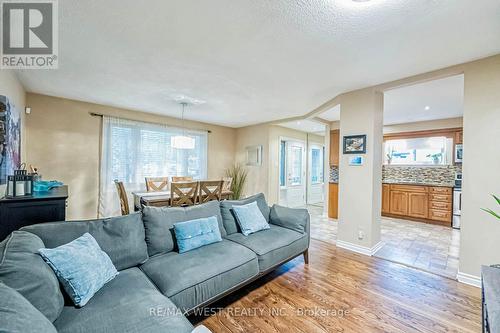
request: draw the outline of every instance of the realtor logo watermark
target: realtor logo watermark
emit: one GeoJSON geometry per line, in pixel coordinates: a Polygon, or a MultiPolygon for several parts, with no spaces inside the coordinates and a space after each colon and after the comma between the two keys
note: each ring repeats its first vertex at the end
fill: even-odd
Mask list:
{"type": "Polygon", "coordinates": [[[1,61],[0,68],[5,69],[56,69],[58,66],[58,13],[57,0],[33,0],[29,1],[9,0],[0,0],[1,13],[0,16],[2,20],[1,29],[1,61]]]}

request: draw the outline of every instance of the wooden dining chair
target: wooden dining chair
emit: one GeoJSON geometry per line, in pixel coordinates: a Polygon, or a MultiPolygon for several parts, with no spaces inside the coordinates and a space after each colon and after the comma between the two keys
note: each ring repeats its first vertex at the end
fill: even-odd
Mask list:
{"type": "Polygon", "coordinates": [[[172,182],[192,182],[193,180],[194,179],[190,176],[172,176],[172,182]]]}
{"type": "Polygon", "coordinates": [[[200,181],[199,190],[198,203],[205,203],[214,200],[220,201],[222,193],[223,182],[221,179],[217,181],[200,181]]]}
{"type": "Polygon", "coordinates": [[[116,180],[114,181],[117,189],[120,202],[121,212],[122,215],[126,215],[130,214],[130,212],[128,200],[127,195],[123,182],[116,180]]]}
{"type": "Polygon", "coordinates": [[[170,205],[175,207],[182,206],[188,206],[195,205],[197,200],[198,192],[198,182],[172,182],[171,184],[170,205]]]}
{"type": "Polygon", "coordinates": [[[223,183],[221,197],[223,199],[230,199],[231,195],[232,197],[231,185],[232,187],[233,178],[231,177],[223,177],[222,179],[223,183]]]}
{"type": "Polygon", "coordinates": [[[168,177],[145,177],[146,187],[147,192],[153,192],[166,191],[168,187],[168,177]]]}

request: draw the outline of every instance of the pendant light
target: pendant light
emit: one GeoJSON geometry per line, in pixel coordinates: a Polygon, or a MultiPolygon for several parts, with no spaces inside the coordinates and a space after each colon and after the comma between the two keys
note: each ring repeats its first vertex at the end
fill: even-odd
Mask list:
{"type": "Polygon", "coordinates": [[[195,147],[195,142],[194,138],[185,135],[184,116],[185,108],[188,104],[185,102],[181,102],[182,108],[182,135],[177,135],[172,137],[171,140],[171,145],[173,148],[180,149],[194,149],[195,147]]]}

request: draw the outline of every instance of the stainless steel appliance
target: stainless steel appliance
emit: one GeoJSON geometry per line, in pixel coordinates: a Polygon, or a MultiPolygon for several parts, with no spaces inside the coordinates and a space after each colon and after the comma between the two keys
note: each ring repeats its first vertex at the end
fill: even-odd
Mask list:
{"type": "Polygon", "coordinates": [[[460,217],[462,214],[462,174],[458,172],[455,176],[455,186],[453,189],[453,219],[452,224],[451,226],[456,229],[460,229],[460,217]]]}
{"type": "Polygon", "coordinates": [[[456,173],[455,177],[454,186],[456,188],[461,188],[462,186],[462,174],[460,173],[456,173]]]}
{"type": "Polygon", "coordinates": [[[462,174],[458,172],[455,176],[455,186],[453,192],[453,214],[452,227],[456,229],[460,229],[461,210],[462,204],[462,189],[461,191],[462,183],[462,174]]]}
{"type": "Polygon", "coordinates": [[[461,163],[463,159],[463,145],[461,144],[456,144],[455,147],[455,162],[457,163],[461,163]]]}

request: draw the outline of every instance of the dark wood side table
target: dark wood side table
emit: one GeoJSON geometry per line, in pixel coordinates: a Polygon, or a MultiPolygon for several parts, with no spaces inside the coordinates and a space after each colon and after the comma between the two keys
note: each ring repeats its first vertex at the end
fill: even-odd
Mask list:
{"type": "Polygon", "coordinates": [[[31,197],[21,197],[9,199],[5,198],[0,199],[0,242],[4,239],[13,231],[25,226],[45,222],[64,221],[66,217],[66,201],[68,197],[68,186],[62,186],[53,189],[47,192],[37,192],[31,197]]]}
{"type": "Polygon", "coordinates": [[[482,266],[482,304],[483,332],[492,333],[500,332],[500,268],[486,266],[482,266]]]}

